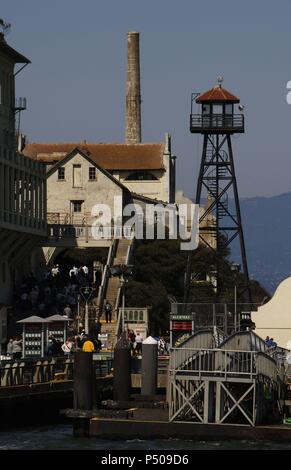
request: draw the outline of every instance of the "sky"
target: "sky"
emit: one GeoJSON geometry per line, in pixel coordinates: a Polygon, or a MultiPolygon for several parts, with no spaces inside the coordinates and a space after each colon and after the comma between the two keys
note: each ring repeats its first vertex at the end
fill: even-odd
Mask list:
{"type": "Polygon", "coordinates": [[[287,83],[291,78],[291,0],[200,0],[49,0],[0,0],[0,17],[12,25],[6,41],[33,62],[17,76],[16,94],[27,98],[27,110],[22,113],[21,128],[30,142],[77,142],[85,139],[89,142],[123,142],[125,125],[125,96],[127,31],[140,31],[142,115],[142,142],[163,142],[165,132],[171,133],[173,150],[177,158],[177,188],[182,189],[190,198],[194,196],[202,148],[202,136],[189,133],[190,96],[192,92],[203,92],[214,86],[218,75],[223,75],[225,88],[238,95],[245,106],[246,133],[233,137],[234,153],[240,197],[271,196],[291,191],[291,105],[286,102],[287,83]]]}

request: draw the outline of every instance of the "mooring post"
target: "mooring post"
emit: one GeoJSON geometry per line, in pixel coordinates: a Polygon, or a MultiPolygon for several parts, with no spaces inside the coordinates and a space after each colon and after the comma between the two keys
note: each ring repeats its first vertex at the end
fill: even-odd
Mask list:
{"type": "Polygon", "coordinates": [[[158,343],[153,337],[149,336],[142,344],[142,366],[141,389],[141,395],[155,395],[157,390],[158,361],[158,343]]]}
{"type": "MultiPolygon", "coordinates": [[[[74,410],[80,410],[89,411],[94,408],[96,397],[96,384],[95,373],[93,365],[93,354],[88,352],[76,351],[74,358],[74,410]]],[[[73,420],[74,437],[78,437],[89,436],[90,421],[90,417],[78,417],[73,420]]]]}
{"type": "Polygon", "coordinates": [[[126,333],[124,331],[118,341],[114,349],[114,359],[113,363],[114,375],[113,383],[114,393],[114,401],[129,401],[130,397],[131,381],[131,362],[130,343],[126,337],[126,333]]]}
{"type": "Polygon", "coordinates": [[[87,410],[91,410],[94,408],[95,392],[95,381],[93,363],[93,354],[88,352],[76,351],[74,359],[74,409],[87,410]]]}

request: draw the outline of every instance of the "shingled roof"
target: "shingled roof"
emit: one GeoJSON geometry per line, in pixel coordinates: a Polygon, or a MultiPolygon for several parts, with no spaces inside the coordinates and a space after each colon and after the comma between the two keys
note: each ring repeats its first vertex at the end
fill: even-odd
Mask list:
{"type": "Polygon", "coordinates": [[[211,89],[200,95],[196,100],[197,103],[214,102],[224,102],[239,103],[240,99],[236,96],[231,93],[227,90],[219,86],[216,86],[211,89]]]}
{"type": "Polygon", "coordinates": [[[163,159],[164,143],[134,144],[97,144],[80,142],[82,143],[36,143],[26,144],[23,154],[35,160],[41,161],[48,164],[52,164],[64,158],[67,154],[71,152],[77,147],[99,165],[107,170],[157,170],[164,169],[163,159]]]}

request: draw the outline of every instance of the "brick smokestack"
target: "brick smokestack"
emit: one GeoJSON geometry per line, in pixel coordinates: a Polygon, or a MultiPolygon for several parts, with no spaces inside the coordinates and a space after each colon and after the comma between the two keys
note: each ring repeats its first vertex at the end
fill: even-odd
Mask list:
{"type": "Polygon", "coordinates": [[[127,73],[126,96],[126,133],[125,140],[127,144],[135,144],[141,142],[141,105],[140,82],[140,67],[139,44],[139,32],[129,32],[127,36],[128,53],[127,60],[127,73]]]}

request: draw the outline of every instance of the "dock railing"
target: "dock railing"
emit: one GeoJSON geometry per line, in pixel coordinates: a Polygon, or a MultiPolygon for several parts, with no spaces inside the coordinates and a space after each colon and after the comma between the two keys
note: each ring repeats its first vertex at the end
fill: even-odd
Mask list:
{"type": "MultiPolygon", "coordinates": [[[[25,359],[17,360],[2,360],[0,366],[0,388],[22,385],[28,385],[64,381],[74,381],[74,355],[67,356],[44,358],[40,358],[33,361],[25,359]]],[[[94,359],[93,355],[93,362],[96,378],[100,377],[104,377],[110,374],[112,370],[113,358],[110,357],[94,359]]]]}
{"type": "Polygon", "coordinates": [[[260,376],[264,376],[269,378],[275,380],[277,376],[277,368],[276,361],[265,353],[254,351],[226,350],[218,349],[204,349],[182,348],[171,348],[169,370],[171,374],[187,376],[186,375],[198,377],[200,379],[207,376],[215,378],[222,378],[228,380],[233,378],[238,379],[244,379],[253,380],[260,376]]]}

